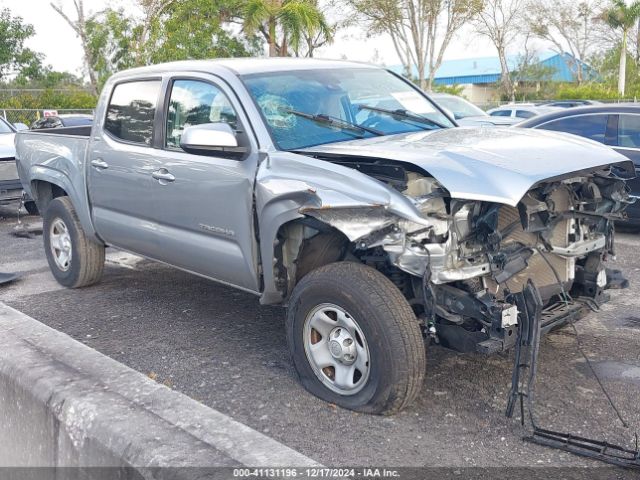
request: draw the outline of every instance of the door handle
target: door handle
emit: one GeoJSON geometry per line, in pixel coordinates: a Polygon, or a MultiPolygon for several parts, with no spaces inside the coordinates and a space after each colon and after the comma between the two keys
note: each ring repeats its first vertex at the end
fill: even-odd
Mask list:
{"type": "Polygon", "coordinates": [[[100,159],[95,159],[91,161],[91,165],[97,169],[99,170],[103,170],[108,168],[109,166],[104,160],[100,159]]]}
{"type": "Polygon", "coordinates": [[[152,177],[157,180],[162,184],[166,184],[166,183],[175,181],[175,176],[170,173],[166,168],[162,168],[152,173],[152,177]]]}

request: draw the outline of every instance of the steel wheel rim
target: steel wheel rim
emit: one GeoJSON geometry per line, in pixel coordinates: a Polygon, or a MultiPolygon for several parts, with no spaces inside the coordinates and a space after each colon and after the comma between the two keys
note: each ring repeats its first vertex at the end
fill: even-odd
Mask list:
{"type": "Polygon", "coordinates": [[[365,336],[360,327],[353,317],[342,308],[334,304],[326,303],[318,306],[311,310],[305,319],[303,333],[303,341],[307,359],[315,374],[326,387],[339,394],[345,396],[358,394],[366,384],[370,374],[370,354],[365,336]]]}
{"type": "Polygon", "coordinates": [[[49,233],[49,237],[50,249],[56,266],[62,271],[66,271],[70,268],[72,256],[72,246],[70,233],[66,225],[62,219],[56,218],[51,225],[49,233]]]}

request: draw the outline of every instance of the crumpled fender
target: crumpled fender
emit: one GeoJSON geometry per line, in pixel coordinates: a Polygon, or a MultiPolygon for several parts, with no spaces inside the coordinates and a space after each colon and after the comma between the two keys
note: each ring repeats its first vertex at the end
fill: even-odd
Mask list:
{"type": "Polygon", "coordinates": [[[256,179],[255,193],[256,209],[259,226],[264,285],[261,303],[279,303],[283,298],[276,288],[273,268],[274,246],[279,228],[286,223],[305,216],[315,217],[339,230],[352,241],[378,230],[400,218],[406,219],[426,226],[430,224],[428,220],[422,217],[412,201],[401,193],[391,189],[383,183],[353,169],[326,161],[288,152],[270,152],[259,166],[256,179]]]}

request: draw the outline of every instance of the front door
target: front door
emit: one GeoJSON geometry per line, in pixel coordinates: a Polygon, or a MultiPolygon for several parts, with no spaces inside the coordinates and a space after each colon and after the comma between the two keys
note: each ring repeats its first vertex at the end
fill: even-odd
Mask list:
{"type": "Polygon", "coordinates": [[[253,188],[257,162],[257,149],[254,140],[247,134],[248,120],[236,114],[241,110],[232,92],[209,76],[194,73],[187,78],[174,78],[168,83],[163,114],[165,118],[161,144],[157,154],[160,163],[152,189],[156,207],[153,220],[156,225],[160,251],[158,259],[199,274],[255,292],[259,291],[257,248],[253,217],[253,188]],[[241,145],[248,151],[243,154],[210,151],[206,156],[187,153],[180,148],[181,134],[190,126],[214,122],[225,122],[231,125],[241,145]]]}

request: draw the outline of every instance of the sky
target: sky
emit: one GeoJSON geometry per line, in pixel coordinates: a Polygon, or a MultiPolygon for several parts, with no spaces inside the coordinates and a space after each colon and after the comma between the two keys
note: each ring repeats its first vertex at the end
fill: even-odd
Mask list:
{"type": "MultiPolygon", "coordinates": [[[[0,8],[9,8],[13,15],[21,16],[26,22],[35,26],[36,35],[28,41],[27,46],[46,55],[46,62],[56,70],[67,71],[78,74],[82,72],[82,53],[79,41],[71,29],[59,15],[50,6],[51,1],[62,6],[67,11],[71,13],[73,8],[71,0],[0,0],[0,8]]],[[[338,33],[334,43],[317,51],[315,57],[340,59],[345,57],[350,60],[381,63],[389,66],[398,64],[399,60],[388,37],[382,36],[368,39],[359,28],[352,28],[338,33]]],[[[496,55],[495,50],[489,41],[470,34],[470,31],[461,31],[450,45],[445,55],[445,59],[453,59],[496,55]]],[[[137,15],[137,9],[133,6],[133,0],[85,0],[85,4],[89,12],[96,12],[108,7],[123,7],[133,15],[137,15]]]]}

